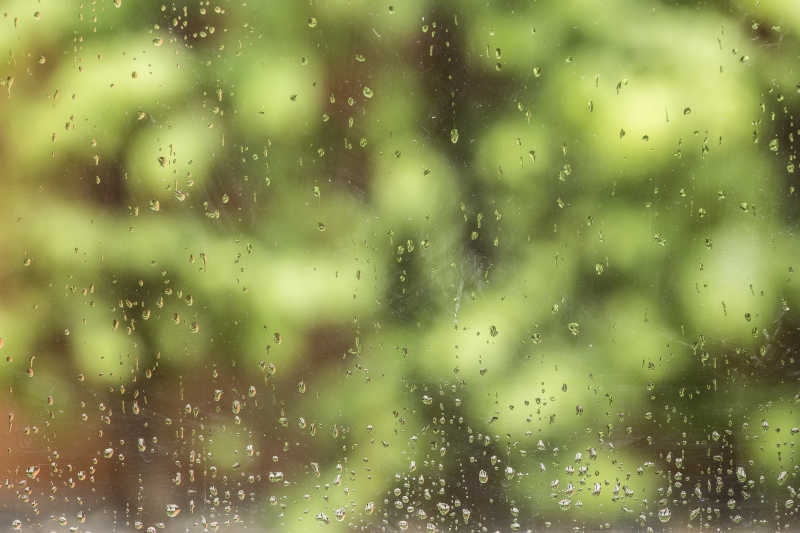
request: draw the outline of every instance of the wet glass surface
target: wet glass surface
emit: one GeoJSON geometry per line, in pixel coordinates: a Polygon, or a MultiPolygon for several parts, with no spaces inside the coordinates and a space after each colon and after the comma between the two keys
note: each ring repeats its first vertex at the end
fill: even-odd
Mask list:
{"type": "Polygon", "coordinates": [[[310,0],[298,1],[4,0],[0,6],[0,409],[8,424],[0,429],[0,530],[105,532],[272,531],[794,531],[800,528],[800,402],[797,160],[800,100],[800,6],[789,0],[554,2],[511,0],[310,0]]]}

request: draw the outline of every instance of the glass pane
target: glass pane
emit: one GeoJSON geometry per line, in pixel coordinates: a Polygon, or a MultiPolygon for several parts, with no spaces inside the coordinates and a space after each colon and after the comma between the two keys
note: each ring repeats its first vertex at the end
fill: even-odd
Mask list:
{"type": "Polygon", "coordinates": [[[303,1],[181,0],[0,0],[0,158],[0,406],[3,412],[0,512],[1,527],[25,531],[597,531],[790,531],[800,529],[800,402],[797,161],[800,100],[800,6],[789,0],[547,2],[523,0],[303,1]]]}

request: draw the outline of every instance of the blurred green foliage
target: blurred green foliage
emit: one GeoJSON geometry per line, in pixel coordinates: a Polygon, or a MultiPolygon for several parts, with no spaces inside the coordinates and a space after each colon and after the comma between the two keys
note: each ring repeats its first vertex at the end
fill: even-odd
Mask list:
{"type": "Polygon", "coordinates": [[[179,520],[164,514],[164,502],[178,504],[182,518],[276,529],[457,530],[684,527],[795,528],[797,522],[798,434],[796,175],[800,10],[791,0],[694,2],[381,1],[345,0],[298,2],[75,0],[0,3],[2,184],[0,199],[0,401],[9,413],[6,492],[0,492],[0,514],[32,527],[62,512],[114,513],[125,528],[179,520]],[[73,465],[92,477],[74,481],[73,465]],[[31,478],[29,464],[49,469],[31,478]]]}

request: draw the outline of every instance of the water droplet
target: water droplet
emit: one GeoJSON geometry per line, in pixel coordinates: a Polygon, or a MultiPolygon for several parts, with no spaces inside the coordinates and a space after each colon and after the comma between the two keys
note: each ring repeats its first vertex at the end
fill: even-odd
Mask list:
{"type": "Polygon", "coordinates": [[[175,518],[180,512],[181,511],[178,505],[174,504],[167,504],[165,507],[166,512],[167,516],[171,518],[175,518]]]}
{"type": "Polygon", "coordinates": [[[36,478],[39,474],[40,470],[40,466],[32,465],[27,468],[26,473],[27,477],[31,479],[36,479],[36,478]]]}
{"type": "Polygon", "coordinates": [[[778,138],[773,138],[775,139],[770,140],[768,145],[770,150],[776,153],[779,149],[779,142],[778,138]]]}

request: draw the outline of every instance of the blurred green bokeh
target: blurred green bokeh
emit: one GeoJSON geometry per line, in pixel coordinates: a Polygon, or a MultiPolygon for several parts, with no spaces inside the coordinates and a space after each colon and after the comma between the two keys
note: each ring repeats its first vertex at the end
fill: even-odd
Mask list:
{"type": "Polygon", "coordinates": [[[285,2],[106,0],[0,1],[0,49],[7,59],[0,74],[0,185],[0,404],[10,413],[0,517],[29,530],[110,520],[123,529],[221,527],[272,530],[450,531],[710,529],[793,530],[798,523],[798,391],[797,174],[800,8],[792,2],[446,0],[285,2]]]}

